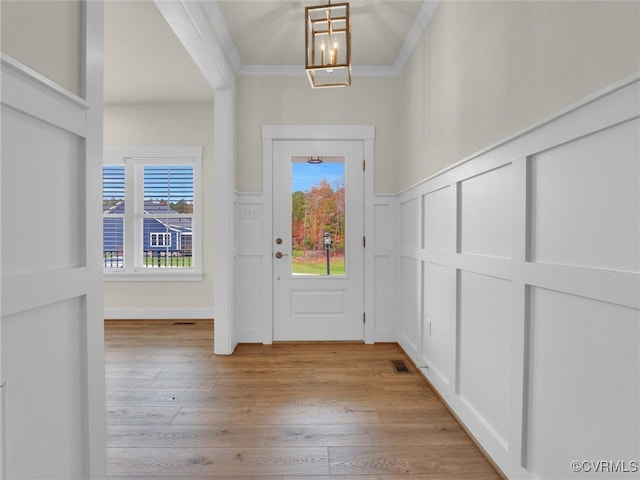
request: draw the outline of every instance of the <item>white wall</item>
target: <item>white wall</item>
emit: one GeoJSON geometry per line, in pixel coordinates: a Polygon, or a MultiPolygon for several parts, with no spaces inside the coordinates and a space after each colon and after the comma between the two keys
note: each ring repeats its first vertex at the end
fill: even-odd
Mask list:
{"type": "Polygon", "coordinates": [[[203,280],[198,282],[105,282],[105,318],[212,318],[214,301],[212,237],[213,233],[213,104],[141,104],[137,105],[105,105],[104,120],[105,146],[203,146],[202,177],[203,211],[203,280]]]}
{"type": "Polygon", "coordinates": [[[237,241],[235,245],[236,292],[240,292],[236,299],[235,326],[239,341],[264,341],[271,327],[269,307],[272,300],[262,293],[269,290],[271,280],[264,277],[271,259],[270,240],[266,244],[262,234],[270,218],[271,199],[263,195],[263,143],[261,131],[263,125],[375,125],[375,173],[368,191],[379,193],[376,197],[368,197],[370,217],[365,220],[369,229],[367,255],[368,266],[371,270],[366,288],[371,288],[366,307],[368,323],[374,327],[366,333],[368,341],[395,341],[395,299],[391,293],[396,279],[394,257],[395,238],[385,222],[395,220],[395,197],[381,194],[396,192],[398,151],[397,136],[397,78],[355,78],[351,87],[334,89],[312,89],[306,77],[238,77],[236,84],[236,187],[239,192],[234,217],[237,241]]]}
{"type": "MultiPolygon", "coordinates": [[[[333,89],[312,89],[306,77],[257,77],[248,76],[236,78],[236,187],[239,192],[235,214],[236,236],[235,254],[236,262],[236,289],[239,293],[236,300],[236,329],[239,341],[264,341],[271,327],[263,322],[270,321],[271,298],[265,298],[265,282],[272,282],[264,276],[271,258],[270,239],[266,244],[261,232],[270,226],[263,223],[270,220],[271,199],[263,196],[263,145],[261,130],[263,125],[375,125],[375,178],[371,179],[370,191],[382,194],[396,192],[398,151],[397,136],[397,78],[354,78],[352,87],[333,89]]],[[[395,284],[394,237],[386,226],[376,229],[374,225],[383,225],[382,221],[393,221],[395,200],[392,196],[380,195],[366,199],[370,203],[369,218],[365,220],[370,231],[368,236],[367,261],[372,274],[367,276],[372,293],[368,295],[367,320],[374,327],[366,333],[368,341],[392,341],[396,340],[395,323],[395,299],[391,293],[395,284]]]]}
{"type": "Polygon", "coordinates": [[[78,0],[49,1],[45,0],[22,1],[18,0],[2,0],[2,24],[0,30],[2,51],[78,96],[81,92],[82,22],[82,2],[78,0]]]}
{"type": "Polygon", "coordinates": [[[376,125],[375,160],[375,193],[397,193],[396,176],[398,158],[396,101],[397,97],[397,78],[356,78],[350,88],[324,89],[312,89],[306,77],[246,77],[238,77],[236,85],[236,189],[241,192],[254,193],[262,191],[262,148],[261,129],[264,124],[343,125],[376,125]]]}
{"type": "MultiPolygon", "coordinates": [[[[611,473],[572,473],[570,460],[635,460],[640,447],[638,403],[639,267],[638,84],[563,116],[556,116],[602,89],[612,88],[640,71],[640,5],[636,2],[441,2],[399,79],[399,189],[407,189],[400,195],[399,340],[424,373],[509,478],[611,478],[611,473]]],[[[631,472],[618,478],[639,478],[640,474],[631,472]]]]}
{"type": "Polygon", "coordinates": [[[403,190],[453,164],[532,125],[590,94],[640,70],[640,4],[636,2],[592,1],[584,2],[496,1],[486,2],[442,0],[399,79],[398,154],[398,190],[403,190]]]}
{"type": "Polygon", "coordinates": [[[24,2],[20,5],[2,2],[2,163],[2,298],[1,379],[7,381],[3,389],[0,470],[7,478],[44,478],[77,479],[106,477],[106,448],[104,392],[103,301],[99,243],[101,228],[99,219],[102,136],[102,5],[92,2],[81,9],[78,2],[24,2]],[[81,58],[81,53],[95,61],[88,63],[81,58]]]}
{"type": "Polygon", "coordinates": [[[366,315],[364,330],[364,341],[368,343],[396,341],[396,301],[394,293],[396,282],[396,195],[373,194],[373,188],[375,172],[371,165],[376,165],[373,146],[378,131],[370,126],[319,126],[314,125],[274,126],[269,125],[262,128],[263,145],[264,193],[236,193],[234,219],[236,240],[234,251],[236,292],[241,292],[235,300],[235,325],[239,341],[272,343],[273,339],[272,302],[272,269],[273,265],[272,238],[272,171],[274,143],[283,138],[308,140],[313,139],[345,139],[363,142],[363,152],[367,167],[364,173],[364,234],[366,238],[364,277],[364,304],[366,315]]]}
{"type": "MultiPolygon", "coordinates": [[[[236,228],[234,253],[235,265],[236,291],[240,292],[235,301],[235,327],[239,342],[272,343],[271,284],[272,241],[266,242],[263,229],[271,228],[264,224],[271,217],[263,194],[238,194],[236,198],[234,218],[236,228]]],[[[395,294],[397,285],[396,266],[397,197],[392,195],[376,195],[370,199],[371,205],[366,206],[367,215],[365,219],[372,224],[366,226],[367,244],[365,251],[365,306],[367,322],[371,329],[365,327],[365,342],[397,342],[397,315],[395,294]]]]}
{"type": "MultiPolygon", "coordinates": [[[[640,331],[640,136],[640,83],[636,80],[625,87],[448,169],[401,194],[400,327],[399,342],[431,382],[509,478],[582,479],[586,473],[572,473],[571,460],[621,460],[634,461],[640,448],[640,360],[638,342],[640,331]]],[[[640,478],[637,470],[615,478],[640,478]]],[[[605,472],[593,478],[611,478],[611,472],[605,472]]]]}

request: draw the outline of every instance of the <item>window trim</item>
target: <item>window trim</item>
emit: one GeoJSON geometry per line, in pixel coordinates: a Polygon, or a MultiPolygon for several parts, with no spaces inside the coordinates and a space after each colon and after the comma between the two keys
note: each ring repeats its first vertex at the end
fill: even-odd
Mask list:
{"type": "Polygon", "coordinates": [[[192,221],[192,267],[176,269],[149,269],[135,264],[138,254],[142,252],[142,248],[138,241],[137,235],[124,235],[124,269],[103,269],[104,281],[203,281],[202,262],[202,160],[203,148],[198,146],[143,147],[135,146],[123,146],[121,147],[104,147],[103,165],[125,165],[125,198],[131,198],[135,201],[125,201],[124,230],[136,232],[136,218],[135,203],[141,201],[143,193],[136,189],[136,168],[145,165],[192,165],[194,169],[194,201],[192,221]]]}
{"type": "MultiPolygon", "coordinates": [[[[172,237],[171,232],[149,232],[150,237],[149,238],[149,245],[152,247],[172,247],[172,237]],[[158,242],[159,239],[162,239],[162,241],[158,242]],[[166,241],[168,237],[168,242],[166,241]]],[[[178,247],[179,249],[179,244],[178,247]]]]}

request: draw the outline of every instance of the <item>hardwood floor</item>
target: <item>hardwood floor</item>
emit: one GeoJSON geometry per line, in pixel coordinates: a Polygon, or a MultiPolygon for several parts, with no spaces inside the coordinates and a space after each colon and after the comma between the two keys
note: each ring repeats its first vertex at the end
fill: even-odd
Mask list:
{"type": "Polygon", "coordinates": [[[348,343],[287,343],[270,345],[240,344],[233,356],[213,356],[213,322],[201,320],[177,326],[174,321],[106,321],[105,329],[109,477],[113,479],[178,479],[299,479],[386,480],[405,478],[416,480],[485,480],[501,478],[395,344],[368,345],[348,343]],[[390,360],[404,359],[411,373],[395,373],[390,360]]]}

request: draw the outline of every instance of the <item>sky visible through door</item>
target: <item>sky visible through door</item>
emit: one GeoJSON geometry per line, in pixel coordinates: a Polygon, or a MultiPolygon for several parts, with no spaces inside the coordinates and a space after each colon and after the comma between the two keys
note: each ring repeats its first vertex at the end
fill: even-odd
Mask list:
{"type": "Polygon", "coordinates": [[[345,166],[343,157],[323,158],[322,163],[316,164],[307,163],[308,157],[293,157],[292,166],[292,273],[303,275],[345,275],[345,166]]]}

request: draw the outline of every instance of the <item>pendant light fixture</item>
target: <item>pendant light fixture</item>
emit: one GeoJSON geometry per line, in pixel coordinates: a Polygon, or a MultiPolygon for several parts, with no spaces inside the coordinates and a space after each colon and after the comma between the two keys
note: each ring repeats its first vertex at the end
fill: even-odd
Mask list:
{"type": "Polygon", "coordinates": [[[305,8],[305,39],[306,57],[305,68],[312,88],[351,86],[351,32],[349,6],[348,2],[332,4],[330,0],[327,5],[311,6],[305,8]]]}

